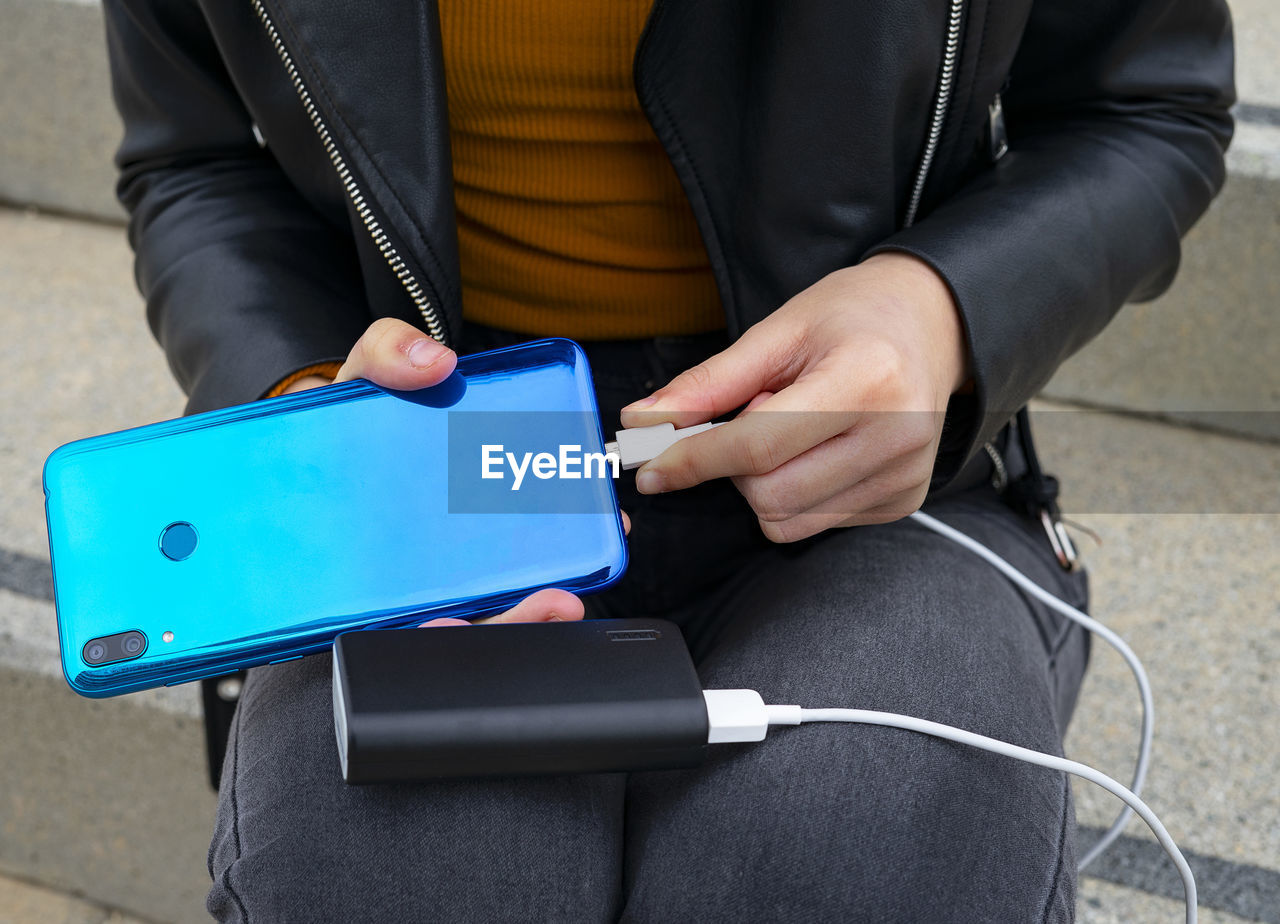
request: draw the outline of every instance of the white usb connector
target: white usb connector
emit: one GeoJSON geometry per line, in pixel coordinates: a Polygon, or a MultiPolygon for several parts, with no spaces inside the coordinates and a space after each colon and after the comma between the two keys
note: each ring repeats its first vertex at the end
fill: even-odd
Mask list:
{"type": "Polygon", "coordinates": [[[704,690],[703,694],[706,704],[709,723],[708,744],[762,741],[766,738],[770,723],[767,709],[758,691],[744,689],[704,690]]]}
{"type": "Polygon", "coordinates": [[[622,470],[632,470],[655,458],[672,445],[686,437],[707,431],[721,425],[720,423],[705,423],[678,429],[670,422],[650,426],[618,430],[615,435],[615,441],[605,443],[605,453],[619,456],[622,470]]]}
{"type": "Polygon", "coordinates": [[[746,689],[729,689],[725,690],[703,690],[707,710],[709,727],[708,744],[762,741],[765,737],[769,727],[775,725],[798,725],[802,722],[800,706],[790,705],[766,705],[758,692],[746,689]]]}

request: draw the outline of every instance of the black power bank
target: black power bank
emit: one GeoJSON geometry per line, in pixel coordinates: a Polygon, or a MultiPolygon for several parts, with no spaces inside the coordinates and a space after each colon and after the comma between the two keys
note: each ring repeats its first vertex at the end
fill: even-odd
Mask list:
{"type": "Polygon", "coordinates": [[[708,716],[699,680],[680,631],[674,624],[653,618],[560,623],[359,631],[337,637],[333,660],[333,700],[338,749],[343,775],[349,784],[438,778],[666,769],[698,765],[707,751],[708,716]]]}

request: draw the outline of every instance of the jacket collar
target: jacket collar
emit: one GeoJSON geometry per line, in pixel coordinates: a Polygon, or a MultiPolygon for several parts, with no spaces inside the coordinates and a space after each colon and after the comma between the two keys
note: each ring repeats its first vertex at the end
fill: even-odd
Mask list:
{"type": "MultiPolygon", "coordinates": [[[[438,11],[435,0],[388,4],[319,4],[305,0],[262,0],[320,116],[352,172],[360,192],[371,203],[395,247],[439,309],[448,330],[455,334],[460,328],[460,290],[445,90],[438,11]],[[400,113],[399,118],[387,118],[388,110],[400,113]]],[[[410,309],[410,321],[422,323],[416,309],[410,309]]],[[[367,252],[373,241],[362,242],[367,252]]]]}

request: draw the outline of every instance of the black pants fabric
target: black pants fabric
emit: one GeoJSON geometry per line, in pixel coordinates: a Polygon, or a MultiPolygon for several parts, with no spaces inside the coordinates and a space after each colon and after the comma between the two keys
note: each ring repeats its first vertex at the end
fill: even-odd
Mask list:
{"type": "MultiPolygon", "coordinates": [[[[1061,774],[915,733],[854,724],[777,728],[760,744],[719,746],[698,770],[349,787],[339,777],[331,713],[328,655],[250,671],[225,761],[210,863],[209,911],[222,921],[655,922],[1068,922],[1074,917],[1074,818],[1068,782],[1061,774]]],[[[829,532],[793,545],[774,545],[762,537],[750,509],[727,481],[659,497],[639,496],[624,475],[618,492],[633,521],[630,570],[618,586],[587,600],[588,617],[657,616],[681,625],[706,688],[753,688],[768,702],[894,711],[947,723],[1057,754],[1089,658],[1087,633],[1031,600],[974,555],[908,521],[829,532]]],[[[924,508],[991,547],[1053,593],[1082,608],[1087,600],[1085,578],[1060,571],[1042,535],[983,484],[924,508]]],[[[588,345],[605,427],[616,426],[618,410],[721,346],[718,336],[588,345]]],[[[521,338],[472,328],[466,346],[479,350],[521,338]]]]}

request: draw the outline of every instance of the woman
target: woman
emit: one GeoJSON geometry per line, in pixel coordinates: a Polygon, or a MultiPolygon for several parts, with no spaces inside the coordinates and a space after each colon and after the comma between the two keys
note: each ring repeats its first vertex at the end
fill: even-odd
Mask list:
{"type": "MultiPolygon", "coordinates": [[[[356,9],[310,0],[255,0],[233,5],[113,0],[106,4],[115,93],[127,130],[117,158],[149,319],[196,411],[361,375],[397,388],[427,387],[447,375],[456,354],[543,335],[573,336],[587,345],[606,427],[672,421],[682,427],[747,406],[733,423],[680,443],[619,487],[632,521],[632,566],[623,584],[585,603],[591,616],[660,615],[682,624],[706,686],[758,688],[768,701],[868,707],[925,716],[1044,750],[1059,750],[1088,656],[1084,634],[1021,596],[984,564],[900,518],[922,505],[989,545],[1048,588],[1083,606],[1084,576],[1062,568],[1042,529],[1001,497],[1028,468],[1007,424],[1064,359],[1098,332],[1126,299],[1156,296],[1174,275],[1180,239],[1221,185],[1233,94],[1229,16],[1222,0],[1016,0],[997,9],[976,0],[930,0],[921,4],[773,2],[396,3],[356,9]]],[[[1052,773],[890,729],[819,726],[718,753],[699,771],[349,788],[336,776],[324,656],[250,672],[227,753],[211,859],[210,910],[222,920],[1071,920],[1076,864],[1069,785],[1052,773]]],[[[584,602],[547,590],[499,619],[581,619],[584,602]]]]}

